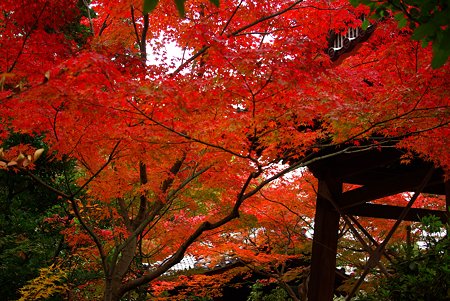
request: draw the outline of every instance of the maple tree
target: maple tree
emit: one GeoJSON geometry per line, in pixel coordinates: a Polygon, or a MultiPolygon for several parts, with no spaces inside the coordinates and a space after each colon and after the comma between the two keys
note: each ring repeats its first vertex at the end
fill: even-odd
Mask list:
{"type": "MultiPolygon", "coordinates": [[[[424,48],[410,39],[411,28],[398,29],[394,19],[388,17],[378,23],[370,38],[356,49],[350,58],[332,62],[325,51],[330,31],[339,32],[362,25],[360,15],[369,13],[370,8],[362,6],[355,8],[346,1],[222,1],[218,7],[214,1],[180,1],[186,6],[185,19],[180,19],[173,1],[160,2],[149,15],[143,1],[131,0],[116,2],[105,0],[86,1],[6,0],[0,4],[0,84],[1,118],[0,139],[6,140],[11,132],[43,136],[49,152],[56,160],[76,162],[76,173],[63,172],[53,181],[42,179],[34,170],[42,149],[20,146],[1,149],[0,168],[27,175],[60,197],[60,202],[68,202],[73,218],[64,233],[67,244],[84,270],[103,273],[103,300],[118,300],[126,293],[134,290],[143,296],[147,293],[144,285],[158,278],[183,258],[186,251],[214,255],[204,247],[209,245],[221,253],[234,251],[256,262],[276,261],[281,251],[257,259],[242,243],[256,227],[271,227],[276,231],[297,231],[302,225],[295,214],[271,224],[271,216],[260,207],[273,199],[286,210],[295,205],[300,214],[312,215],[313,208],[295,202],[305,191],[305,185],[294,186],[293,182],[281,178],[321,158],[314,155],[320,150],[330,149],[328,156],[371,148],[396,147],[405,149],[405,160],[413,152],[448,171],[449,101],[449,63],[437,69],[431,69],[432,46],[424,48]],[[176,44],[181,50],[175,56],[168,56],[166,45],[176,44]],[[243,233],[236,242],[222,235],[235,231],[243,233]],[[244,227],[234,220],[242,215],[244,227]]],[[[305,237],[302,233],[284,245],[277,245],[274,232],[265,237],[279,248],[293,248],[305,237]]],[[[94,281],[76,292],[78,299],[100,297],[88,287],[101,285],[94,281]]]]}

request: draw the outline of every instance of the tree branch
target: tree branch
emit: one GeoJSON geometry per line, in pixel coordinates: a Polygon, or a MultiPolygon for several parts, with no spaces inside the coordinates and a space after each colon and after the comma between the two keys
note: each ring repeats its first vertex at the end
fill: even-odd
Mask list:
{"type": "Polygon", "coordinates": [[[183,133],[176,130],[168,126],[161,122],[156,120],[152,117],[148,115],[143,111],[135,104],[130,101],[127,102],[135,109],[145,118],[159,126],[169,131],[170,132],[182,137],[188,140],[195,142],[217,149],[221,150],[225,152],[233,155],[237,157],[246,159],[250,159],[249,154],[247,155],[243,155],[241,154],[220,146],[201,140],[188,135],[188,134],[183,133]]]}
{"type": "MultiPolygon", "coordinates": [[[[285,13],[291,10],[300,3],[304,0],[298,0],[286,8],[270,15],[261,18],[245,26],[244,26],[228,35],[229,37],[238,35],[243,31],[256,25],[263,22],[276,17],[285,13]]],[[[182,64],[173,72],[169,75],[172,76],[176,75],[180,72],[191,62],[207,51],[211,46],[205,46],[199,50],[182,64]]],[[[222,31],[222,34],[228,25],[228,22],[222,31]]],[[[235,11],[238,9],[241,4],[239,4],[235,11]]],[[[228,21],[229,22],[234,15],[235,13],[232,16],[228,21]]]]}
{"type": "Polygon", "coordinates": [[[20,57],[23,53],[26,44],[29,38],[36,27],[46,8],[49,3],[50,2],[46,1],[43,6],[38,15],[35,21],[31,26],[29,30],[24,36],[23,42],[19,51],[16,57],[11,66],[7,69],[7,73],[11,73],[12,71],[15,67],[20,57]]]}
{"type": "Polygon", "coordinates": [[[85,0],[83,0],[83,4],[85,5],[87,11],[89,23],[90,25],[90,29],[93,36],[94,34],[94,28],[92,19],[90,10],[89,3],[85,0]]]}
{"type": "Polygon", "coordinates": [[[229,19],[227,21],[225,25],[220,34],[220,35],[224,35],[223,34],[228,27],[231,21],[236,14],[239,9],[241,6],[244,0],[241,0],[237,6],[236,7],[229,19]]]}
{"type": "Polygon", "coordinates": [[[230,34],[229,36],[234,36],[242,32],[247,29],[252,27],[258,24],[263,22],[281,15],[291,10],[300,3],[304,1],[302,0],[298,0],[296,1],[286,8],[270,15],[263,17],[245,26],[244,26],[230,34]]]}
{"type": "Polygon", "coordinates": [[[73,197],[77,195],[82,191],[84,190],[84,188],[98,176],[111,162],[118,147],[121,142],[121,140],[119,140],[115,145],[110,153],[106,162],[88,179],[72,196],[73,197]]]}
{"type": "Polygon", "coordinates": [[[187,65],[203,54],[211,47],[209,46],[205,46],[198,51],[192,56],[179,66],[176,70],[171,73],[170,72],[170,76],[174,76],[181,72],[187,65]]]}

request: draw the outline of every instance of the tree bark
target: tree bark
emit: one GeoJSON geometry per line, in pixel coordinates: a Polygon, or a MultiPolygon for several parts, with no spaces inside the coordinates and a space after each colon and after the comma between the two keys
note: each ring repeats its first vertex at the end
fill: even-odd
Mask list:
{"type": "Polygon", "coordinates": [[[103,300],[106,301],[119,301],[121,297],[119,294],[121,283],[121,279],[120,279],[116,277],[110,277],[105,280],[105,285],[104,296],[103,300]]]}
{"type": "Polygon", "coordinates": [[[117,257],[113,256],[112,261],[110,265],[109,271],[109,275],[106,277],[105,282],[104,301],[119,301],[122,296],[123,296],[124,292],[122,289],[122,281],[128,270],[130,265],[134,258],[137,244],[137,238],[134,238],[125,246],[120,250],[114,251],[120,253],[117,257]]]}

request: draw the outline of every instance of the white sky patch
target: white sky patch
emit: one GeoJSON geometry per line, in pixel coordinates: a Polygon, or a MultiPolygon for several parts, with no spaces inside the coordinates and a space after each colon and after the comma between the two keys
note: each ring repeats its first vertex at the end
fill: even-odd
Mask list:
{"type": "Polygon", "coordinates": [[[177,44],[177,43],[173,41],[169,41],[165,39],[163,33],[156,39],[154,39],[147,43],[147,65],[167,66],[169,73],[175,70],[185,61],[192,55],[192,51],[189,49],[184,49],[177,44]]]}
{"type": "MultiPolygon", "coordinates": [[[[286,180],[291,182],[295,182],[297,179],[302,177],[304,173],[308,169],[305,167],[300,167],[296,169],[289,172],[279,179],[278,179],[273,182],[275,184],[280,181],[282,180],[286,180]]],[[[280,162],[276,164],[272,164],[266,169],[264,174],[264,178],[269,178],[275,175],[283,170],[290,167],[289,166],[288,164],[283,164],[280,160],[280,162]]]]}
{"type": "Polygon", "coordinates": [[[198,261],[197,260],[194,256],[190,255],[186,255],[181,261],[172,267],[169,271],[173,271],[186,270],[193,269],[198,261]]]}

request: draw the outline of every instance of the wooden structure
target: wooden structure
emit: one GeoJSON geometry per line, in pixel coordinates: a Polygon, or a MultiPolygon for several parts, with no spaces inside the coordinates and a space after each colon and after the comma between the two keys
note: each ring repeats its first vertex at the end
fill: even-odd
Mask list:
{"type": "MultiPolygon", "coordinates": [[[[336,265],[336,253],[338,241],[339,220],[359,216],[391,219],[400,220],[418,221],[420,217],[430,214],[437,215],[444,221],[448,218],[447,211],[442,211],[374,204],[370,201],[403,192],[416,192],[416,197],[420,192],[442,195],[446,195],[446,206],[450,206],[450,187],[449,182],[445,183],[443,171],[435,167],[430,163],[417,159],[406,165],[401,163],[401,151],[393,147],[380,150],[374,149],[350,153],[344,153],[317,161],[308,167],[319,180],[314,229],[310,282],[309,281],[308,301],[327,301],[333,299],[333,289],[336,265]],[[361,185],[357,188],[343,192],[343,183],[361,185]]],[[[374,266],[378,261],[385,244],[375,250],[369,249],[371,258],[367,264],[374,266]]],[[[327,153],[318,153],[319,157],[327,153]]]]}
{"type": "MultiPolygon", "coordinates": [[[[430,163],[417,159],[409,164],[401,164],[402,151],[391,147],[387,147],[380,150],[371,148],[351,153],[341,152],[337,149],[333,149],[316,154],[318,158],[326,155],[327,159],[316,161],[308,167],[319,180],[314,229],[311,269],[308,296],[308,301],[328,301],[333,299],[333,289],[336,265],[336,255],[338,240],[339,221],[342,217],[350,227],[358,222],[352,217],[357,216],[390,219],[395,219],[396,222],[384,241],[373,250],[356,232],[355,235],[367,250],[370,255],[366,268],[348,299],[355,293],[370,268],[378,264],[381,254],[389,239],[402,220],[417,221],[422,217],[431,214],[438,216],[445,222],[449,217],[447,210],[437,211],[410,207],[420,193],[428,193],[440,195],[446,195],[446,207],[450,207],[450,182],[445,182],[443,171],[435,167],[430,163]],[[414,196],[405,207],[373,204],[371,201],[403,192],[415,192],[414,196]],[[343,192],[343,187],[345,183],[361,185],[357,188],[343,192]],[[328,157],[333,152],[341,154],[328,157]]],[[[353,49],[368,38],[375,29],[377,24],[373,23],[365,31],[361,28],[348,28],[347,32],[337,33],[330,33],[326,50],[332,61],[339,62],[353,49]]],[[[360,229],[367,235],[367,231],[360,229]]],[[[369,236],[373,243],[376,242],[369,236]]]]}
{"type": "MultiPolygon", "coordinates": [[[[365,30],[360,27],[352,28],[348,28],[346,32],[338,33],[333,32],[335,31],[330,31],[328,38],[328,47],[326,51],[332,61],[336,61],[341,55],[352,50],[356,45],[368,39],[371,33],[375,30],[376,24],[370,24],[365,30]]],[[[361,19],[364,21],[365,17],[361,15],[361,19]]]]}

